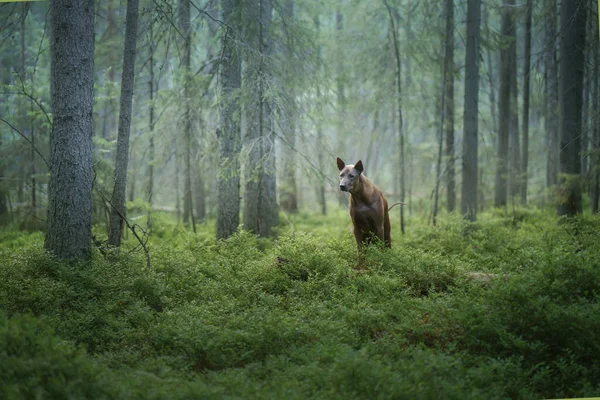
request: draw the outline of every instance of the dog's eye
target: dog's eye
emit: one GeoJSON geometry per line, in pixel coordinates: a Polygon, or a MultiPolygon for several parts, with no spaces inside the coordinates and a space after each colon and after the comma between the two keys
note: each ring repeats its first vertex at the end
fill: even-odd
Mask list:
{"type": "Polygon", "coordinates": [[[354,174],[350,174],[349,176],[350,178],[354,178],[356,176],[354,174]]]}

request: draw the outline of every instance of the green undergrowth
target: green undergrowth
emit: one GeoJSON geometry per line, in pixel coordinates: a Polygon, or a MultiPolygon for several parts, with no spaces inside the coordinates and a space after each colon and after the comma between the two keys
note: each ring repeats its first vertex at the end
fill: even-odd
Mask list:
{"type": "Polygon", "coordinates": [[[277,240],[260,239],[242,230],[226,241],[214,241],[212,223],[198,224],[198,235],[162,216],[155,218],[149,246],[152,265],[149,271],[131,236],[114,262],[105,260],[96,249],[91,262],[72,265],[59,262],[43,251],[43,234],[0,233],[0,398],[137,398],[141,399],[238,398],[306,399],[443,398],[540,398],[600,395],[600,304],[600,219],[589,217],[561,221],[538,210],[525,210],[506,216],[496,212],[482,215],[474,225],[456,216],[445,216],[435,228],[410,219],[404,237],[395,229],[391,251],[374,245],[364,253],[364,269],[355,271],[356,253],[347,213],[335,210],[327,217],[302,214],[282,219],[277,240]],[[472,272],[491,273],[493,278],[484,284],[469,278],[472,272]]]}

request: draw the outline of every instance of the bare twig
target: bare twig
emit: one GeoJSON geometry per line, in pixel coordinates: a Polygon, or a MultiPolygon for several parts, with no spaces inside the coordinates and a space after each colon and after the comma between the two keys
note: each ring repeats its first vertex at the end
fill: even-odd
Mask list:
{"type": "MultiPolygon", "coordinates": [[[[140,226],[136,224],[132,226],[127,219],[97,187],[93,187],[96,191],[102,198],[106,202],[113,208],[116,210],[120,217],[139,242],[141,246],[144,250],[146,256],[146,260],[147,268],[149,269],[151,268],[149,251],[146,246],[147,240],[145,243],[139,236],[135,229],[135,226],[140,226]]],[[[148,236],[147,235],[144,230],[140,227],[144,233],[144,236],[148,236]]]]}
{"type": "Polygon", "coordinates": [[[22,93],[18,93],[24,95],[31,99],[42,111],[44,114],[49,125],[52,126],[52,122],[48,114],[42,104],[37,101],[39,100],[36,99],[26,91],[25,87],[24,82],[18,71],[15,70],[15,73],[19,79],[21,84],[22,89],[22,93]]]}
{"type": "Polygon", "coordinates": [[[13,130],[16,132],[31,145],[35,152],[39,155],[46,165],[49,170],[51,170],[50,164],[49,164],[45,158],[41,153],[35,146],[31,141],[29,138],[28,138],[21,132],[15,127],[7,121],[1,117],[0,116],[0,121],[4,122],[6,124],[13,130]]]}

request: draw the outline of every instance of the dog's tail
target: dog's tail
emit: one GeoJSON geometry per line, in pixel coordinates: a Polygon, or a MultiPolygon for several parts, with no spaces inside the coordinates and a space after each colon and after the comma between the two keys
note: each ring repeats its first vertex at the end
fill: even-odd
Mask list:
{"type": "Polygon", "coordinates": [[[398,202],[394,204],[389,207],[388,206],[388,211],[392,209],[394,206],[399,205],[404,205],[407,203],[403,202],[398,202]]]}

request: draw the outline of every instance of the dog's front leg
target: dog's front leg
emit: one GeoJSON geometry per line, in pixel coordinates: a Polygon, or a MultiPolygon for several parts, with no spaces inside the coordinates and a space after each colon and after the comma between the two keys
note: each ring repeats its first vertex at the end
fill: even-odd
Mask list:
{"type": "Polygon", "coordinates": [[[364,236],[363,232],[355,227],[354,230],[354,235],[356,240],[357,246],[357,262],[354,268],[358,270],[362,269],[363,261],[362,246],[364,238],[364,236]]]}

